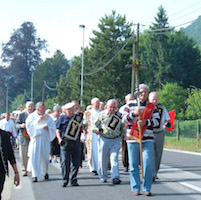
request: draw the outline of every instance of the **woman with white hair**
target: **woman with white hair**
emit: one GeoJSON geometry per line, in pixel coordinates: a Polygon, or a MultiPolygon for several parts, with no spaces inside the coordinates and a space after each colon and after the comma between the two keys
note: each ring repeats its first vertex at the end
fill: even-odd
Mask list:
{"type": "MultiPolygon", "coordinates": [[[[60,153],[60,146],[59,146],[57,137],[55,137],[55,138],[50,144],[50,157],[49,161],[51,164],[53,156],[54,158],[54,163],[58,163],[57,159],[57,155],[58,157],[60,153]]],[[[51,114],[50,115],[55,123],[55,126],[57,121],[57,120],[59,116],[61,113],[61,107],[57,104],[55,105],[54,105],[53,109],[53,113],[51,114]]]]}

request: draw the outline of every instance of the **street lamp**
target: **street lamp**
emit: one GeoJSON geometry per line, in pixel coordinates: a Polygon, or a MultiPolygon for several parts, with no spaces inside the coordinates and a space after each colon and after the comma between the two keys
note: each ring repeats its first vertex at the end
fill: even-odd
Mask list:
{"type": "Polygon", "coordinates": [[[33,101],[33,72],[35,71],[35,67],[33,66],[31,66],[29,70],[30,70],[32,74],[31,75],[31,101],[33,101]]]}
{"type": "Polygon", "coordinates": [[[82,61],[81,76],[81,96],[80,105],[82,108],[83,102],[83,79],[84,65],[84,35],[85,25],[80,25],[79,27],[83,29],[83,40],[82,55],[82,61]]]}

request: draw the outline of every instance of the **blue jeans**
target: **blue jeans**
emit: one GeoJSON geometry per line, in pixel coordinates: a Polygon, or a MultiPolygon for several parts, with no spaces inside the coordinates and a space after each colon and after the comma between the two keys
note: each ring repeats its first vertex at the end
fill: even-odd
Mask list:
{"type": "Polygon", "coordinates": [[[101,136],[98,139],[98,170],[99,178],[102,180],[107,180],[108,176],[107,175],[107,163],[108,157],[110,154],[111,170],[111,179],[119,178],[119,165],[118,158],[120,147],[121,138],[119,137],[112,139],[105,138],[101,136]]]}
{"type": "MultiPolygon", "coordinates": [[[[131,190],[134,191],[140,191],[141,184],[139,171],[140,159],[140,150],[139,143],[136,142],[132,143],[128,142],[127,144],[128,148],[129,162],[130,174],[130,178],[131,190]]],[[[153,173],[152,169],[153,161],[153,142],[151,141],[146,141],[142,143],[142,149],[143,163],[143,167],[144,177],[142,183],[143,187],[143,191],[150,191],[153,179],[153,173]]]]}

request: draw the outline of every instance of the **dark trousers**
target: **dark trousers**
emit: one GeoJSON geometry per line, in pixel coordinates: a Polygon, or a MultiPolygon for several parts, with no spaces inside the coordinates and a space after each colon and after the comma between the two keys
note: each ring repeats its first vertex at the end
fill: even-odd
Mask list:
{"type": "Polygon", "coordinates": [[[50,144],[50,155],[54,156],[53,155],[59,156],[60,154],[60,147],[59,146],[57,136],[50,144]]]}
{"type": "Polygon", "coordinates": [[[5,179],[5,173],[4,172],[0,172],[0,200],[1,200],[1,194],[3,190],[5,179]]]}
{"type": "Polygon", "coordinates": [[[85,145],[82,141],[81,143],[81,147],[80,152],[81,152],[80,159],[80,165],[82,168],[82,163],[84,159],[85,161],[85,153],[86,155],[85,149],[85,145]]]}
{"type": "Polygon", "coordinates": [[[80,163],[80,155],[81,151],[80,150],[80,145],[81,147],[80,141],[76,141],[68,140],[67,146],[65,147],[61,146],[60,149],[61,163],[62,179],[63,183],[67,183],[68,185],[70,173],[71,171],[71,176],[70,181],[71,179],[71,184],[77,182],[77,174],[79,169],[80,163]]]}
{"type": "Polygon", "coordinates": [[[129,167],[128,152],[127,144],[128,143],[124,140],[123,139],[121,145],[122,143],[122,161],[123,165],[127,170],[129,167]]]}

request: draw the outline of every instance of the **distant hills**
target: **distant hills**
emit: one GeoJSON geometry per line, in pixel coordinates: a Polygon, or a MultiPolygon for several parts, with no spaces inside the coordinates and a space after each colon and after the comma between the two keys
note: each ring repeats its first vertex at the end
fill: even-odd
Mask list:
{"type": "Polygon", "coordinates": [[[192,37],[197,43],[197,45],[201,45],[201,16],[199,16],[197,20],[195,20],[192,24],[187,27],[183,29],[187,36],[188,35],[190,37],[192,37]]]}

